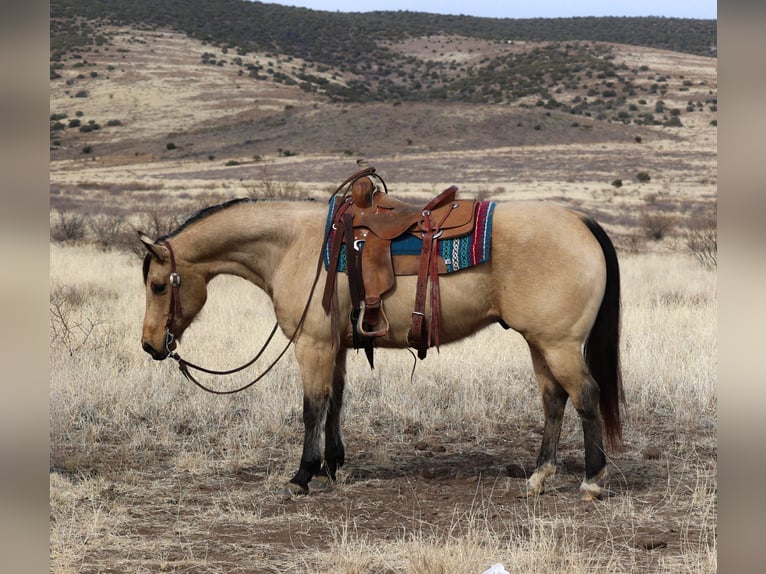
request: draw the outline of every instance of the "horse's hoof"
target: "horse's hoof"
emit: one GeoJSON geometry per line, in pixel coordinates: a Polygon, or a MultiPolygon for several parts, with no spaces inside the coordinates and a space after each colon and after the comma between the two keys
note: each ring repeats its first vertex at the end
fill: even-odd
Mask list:
{"type": "Polygon", "coordinates": [[[329,490],[334,486],[334,482],[330,478],[326,476],[317,476],[312,479],[309,483],[309,489],[313,491],[316,490],[316,491],[329,490]]]}
{"type": "Polygon", "coordinates": [[[301,486],[295,483],[288,482],[283,489],[283,496],[285,500],[288,500],[298,496],[304,496],[309,494],[309,489],[301,486]]]}
{"type": "Polygon", "coordinates": [[[544,494],[545,490],[544,485],[533,485],[528,482],[521,488],[520,497],[533,497],[538,496],[544,494]]]}
{"type": "Polygon", "coordinates": [[[580,500],[584,502],[588,502],[601,499],[603,495],[604,491],[599,482],[603,483],[606,479],[608,475],[608,466],[605,465],[593,478],[584,480],[580,486],[581,493],[580,500]]]}
{"type": "Polygon", "coordinates": [[[598,484],[594,482],[583,482],[580,487],[581,494],[580,495],[580,502],[590,502],[595,500],[599,500],[602,498],[603,492],[602,488],[598,484]]]}
{"type": "Polygon", "coordinates": [[[545,483],[546,479],[554,475],[556,470],[555,466],[549,463],[546,463],[536,469],[526,482],[524,491],[526,496],[537,496],[542,495],[545,491],[545,483]]]}

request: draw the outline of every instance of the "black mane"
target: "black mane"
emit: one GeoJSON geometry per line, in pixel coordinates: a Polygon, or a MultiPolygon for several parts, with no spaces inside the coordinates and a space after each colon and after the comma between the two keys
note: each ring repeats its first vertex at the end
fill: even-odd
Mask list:
{"type": "MultiPolygon", "coordinates": [[[[156,243],[160,243],[178,235],[180,233],[193,224],[214,214],[233,206],[243,203],[254,202],[258,200],[251,198],[236,198],[217,205],[210,206],[202,209],[193,215],[171,232],[156,239],[156,243]]],[[[146,282],[152,257],[152,253],[147,253],[143,262],[143,278],[145,284],[146,282]]]]}
{"type": "Polygon", "coordinates": [[[169,239],[177,235],[193,224],[212,215],[235,205],[257,201],[256,199],[250,198],[236,198],[217,205],[210,206],[202,209],[192,216],[170,233],[155,240],[159,242],[169,239]]]}

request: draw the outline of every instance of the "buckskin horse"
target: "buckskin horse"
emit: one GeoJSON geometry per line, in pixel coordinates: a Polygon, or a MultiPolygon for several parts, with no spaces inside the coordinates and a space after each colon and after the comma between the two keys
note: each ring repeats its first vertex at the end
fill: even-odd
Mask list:
{"type": "MultiPolygon", "coordinates": [[[[488,261],[441,277],[438,282],[439,302],[438,341],[443,344],[459,340],[495,322],[519,332],[528,343],[544,412],[544,431],[535,469],[526,482],[527,495],[543,494],[547,478],[555,473],[558,443],[566,404],[570,399],[581,420],[584,440],[585,477],[580,487],[583,500],[601,497],[607,472],[603,435],[613,447],[622,440],[620,402],[624,402],[619,361],[620,309],[620,276],[615,248],[603,228],[588,216],[552,203],[514,201],[495,205],[488,261]]],[[[158,361],[172,355],[183,334],[205,304],[209,280],[220,274],[232,274],[250,281],[270,295],[279,327],[292,341],[303,384],[304,443],[299,468],[287,485],[287,495],[299,495],[332,483],[345,458],[341,427],[347,351],[357,346],[355,326],[347,319],[353,311],[349,281],[335,280],[329,308],[313,293],[317,282],[327,278],[328,270],[316,260],[328,248],[328,209],[319,202],[236,200],[203,209],[165,237],[154,239],[138,233],[148,252],[142,264],[147,301],[141,341],[144,350],[158,361]]],[[[412,319],[421,276],[397,273],[395,286],[383,295],[386,327],[375,333],[374,347],[405,348],[412,346],[412,319]]],[[[404,209],[420,218],[431,211],[404,209]]],[[[438,313],[431,307],[423,315],[438,313]]],[[[431,281],[429,292],[438,287],[431,281]]]]}

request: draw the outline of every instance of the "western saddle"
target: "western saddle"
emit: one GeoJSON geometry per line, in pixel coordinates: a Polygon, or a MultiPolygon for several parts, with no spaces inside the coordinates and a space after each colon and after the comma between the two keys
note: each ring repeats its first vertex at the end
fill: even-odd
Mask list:
{"type": "Polygon", "coordinates": [[[404,202],[389,195],[384,181],[375,172],[375,167],[367,167],[348,178],[336,189],[334,196],[346,187],[331,216],[332,241],[329,247],[329,265],[322,305],[327,313],[331,311],[341,245],[346,245],[347,269],[353,309],[351,319],[354,330],[354,348],[364,347],[371,366],[374,339],[388,333],[389,325],[381,299],[395,284],[395,275],[418,275],[409,344],[418,350],[418,358],[425,358],[428,347],[439,346],[440,320],[439,273],[446,273],[446,266],[439,254],[439,240],[464,236],[472,232],[475,222],[476,200],[455,200],[458,187],[453,185],[422,206],[404,202]],[[420,255],[392,255],[391,241],[409,234],[422,240],[420,255]],[[430,284],[429,322],[426,326],[425,303],[430,284]]]}

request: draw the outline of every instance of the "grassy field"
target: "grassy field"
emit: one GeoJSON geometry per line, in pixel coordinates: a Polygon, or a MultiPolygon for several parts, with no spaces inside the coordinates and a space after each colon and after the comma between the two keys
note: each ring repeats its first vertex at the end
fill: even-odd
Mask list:
{"type": "MultiPolygon", "coordinates": [[[[292,353],[260,384],[240,396],[212,397],[186,382],[170,362],[156,364],[139,347],[143,294],[138,257],[92,247],[51,244],[51,572],[481,572],[497,561],[518,570],[579,572],[610,571],[714,572],[716,568],[716,278],[691,256],[671,253],[623,256],[623,359],[627,399],[626,446],[613,456],[609,497],[586,507],[575,502],[582,471],[582,435],[576,415],[570,406],[562,435],[559,473],[551,480],[552,492],[538,499],[519,498],[524,473],[532,471],[543,417],[526,347],[519,336],[493,327],[418,364],[411,382],[412,357],[404,351],[379,352],[376,371],[370,372],[362,355],[351,358],[345,424],[348,460],[336,489],[296,501],[281,501],[281,488],[295,470],[301,451],[300,384],[292,353]]],[[[221,368],[242,362],[258,347],[274,322],[267,297],[244,281],[219,277],[211,287],[209,303],[183,343],[184,355],[221,368]]]]}
{"type": "MultiPolygon", "coordinates": [[[[640,47],[612,46],[615,65],[626,66],[636,94],[595,77],[600,88],[621,88],[629,113],[680,114],[682,127],[620,121],[616,108],[601,118],[548,110],[532,100],[506,105],[404,103],[336,104],[275,81],[239,78],[236,67],[203,65],[200,56],[215,48],[173,31],[117,28],[110,46],[79,57],[67,57],[50,91],[51,130],[50,197],[50,569],[52,573],[234,572],[480,573],[499,561],[511,572],[715,572],[717,564],[717,295],[716,291],[717,127],[717,60],[640,47]],[[502,201],[541,199],[594,214],[613,238],[621,261],[623,296],[622,358],[626,397],[624,448],[608,453],[611,471],[604,499],[586,504],[576,502],[584,471],[581,424],[571,406],[566,410],[557,469],[543,496],[528,499],[519,494],[536,461],[544,419],[526,345],[519,335],[494,326],[417,364],[408,352],[379,350],[373,372],[362,355],[350,355],[344,430],[347,460],[334,489],[285,501],[282,487],[297,469],[302,447],[301,384],[292,352],[260,383],[245,393],[224,397],[207,395],[183,379],[174,362],[155,363],[139,346],[145,296],[135,227],[155,236],[167,232],[199,208],[234,197],[325,200],[336,185],[356,169],[355,158],[367,157],[398,196],[423,200],[456,183],[462,196],[502,201]]],[[[183,356],[222,369],[245,362],[262,346],[275,316],[267,296],[242,280],[220,277],[212,283],[206,308],[184,337],[183,356]]],[[[584,78],[573,88],[562,84],[550,89],[562,103],[585,97],[592,82],[584,78]]],[[[464,54],[498,47],[462,38],[451,49],[464,54]]],[[[433,49],[417,42],[400,46],[404,52],[428,60],[433,49]]],[[[207,382],[230,389],[252,379],[259,369],[228,380],[207,382]]],[[[266,365],[286,341],[278,339],[261,364],[266,365]]],[[[276,58],[288,73],[301,62],[276,58]]]]}

